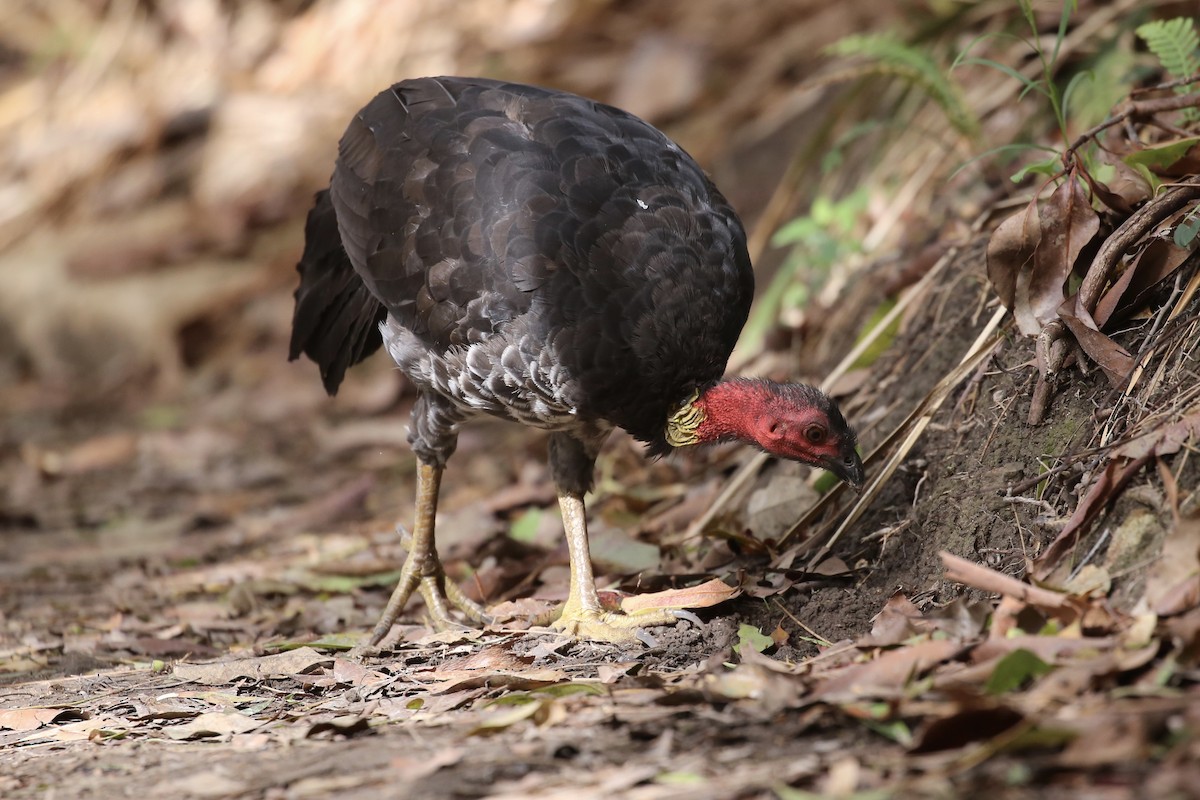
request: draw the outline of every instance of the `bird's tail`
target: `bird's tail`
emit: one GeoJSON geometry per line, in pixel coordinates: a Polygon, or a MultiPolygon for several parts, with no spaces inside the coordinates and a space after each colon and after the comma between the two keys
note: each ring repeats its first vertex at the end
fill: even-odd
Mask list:
{"type": "Polygon", "coordinates": [[[301,280],[296,292],[289,360],[296,360],[302,352],[319,365],[324,387],[330,395],[335,395],[347,368],[361,361],[374,352],[383,343],[378,325],[386,318],[386,311],[358,276],[342,246],[335,213],[327,191],[317,194],[315,205],[308,215],[305,230],[305,249],[297,267],[301,280]]]}

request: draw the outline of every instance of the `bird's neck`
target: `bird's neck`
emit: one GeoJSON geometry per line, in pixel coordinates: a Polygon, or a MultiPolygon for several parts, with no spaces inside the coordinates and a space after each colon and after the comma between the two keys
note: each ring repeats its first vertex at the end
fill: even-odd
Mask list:
{"type": "Polygon", "coordinates": [[[668,417],[665,434],[666,442],[674,447],[711,443],[732,439],[753,440],[751,424],[766,401],[753,382],[742,380],[721,381],[702,391],[696,391],[668,417]]]}

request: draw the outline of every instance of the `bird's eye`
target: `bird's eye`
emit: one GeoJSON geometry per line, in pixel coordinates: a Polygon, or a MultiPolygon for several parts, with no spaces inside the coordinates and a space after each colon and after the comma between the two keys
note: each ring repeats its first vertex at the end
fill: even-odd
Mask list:
{"type": "Polygon", "coordinates": [[[808,441],[813,444],[820,444],[824,442],[826,438],[826,431],[823,426],[814,424],[806,428],[805,432],[805,436],[808,441]]]}

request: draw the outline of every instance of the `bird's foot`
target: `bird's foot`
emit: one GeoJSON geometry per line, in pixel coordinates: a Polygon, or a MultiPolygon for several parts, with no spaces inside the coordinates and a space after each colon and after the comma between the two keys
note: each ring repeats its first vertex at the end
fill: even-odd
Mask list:
{"type": "Polygon", "coordinates": [[[686,619],[698,625],[702,622],[691,612],[681,609],[659,609],[634,614],[590,608],[564,608],[563,612],[550,627],[579,639],[608,642],[618,644],[632,644],[637,641],[649,647],[657,646],[656,639],[645,629],[657,626],[674,625],[681,619],[686,619]]]}
{"type": "Polygon", "coordinates": [[[436,630],[460,630],[467,627],[454,618],[450,612],[451,607],[458,609],[470,620],[482,624],[490,623],[492,619],[479,604],[471,599],[453,582],[448,579],[435,553],[412,548],[406,561],[397,584],[381,617],[361,649],[357,647],[354,652],[367,653],[384,639],[407,604],[414,591],[419,592],[424,600],[432,627],[436,630]]]}

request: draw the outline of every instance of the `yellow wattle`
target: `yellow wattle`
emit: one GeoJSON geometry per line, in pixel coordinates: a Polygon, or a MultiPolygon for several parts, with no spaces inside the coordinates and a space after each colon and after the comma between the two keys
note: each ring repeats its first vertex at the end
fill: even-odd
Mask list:
{"type": "Polygon", "coordinates": [[[665,433],[666,442],[673,447],[679,447],[697,444],[700,440],[699,429],[706,418],[704,411],[696,404],[699,394],[698,389],[670,415],[667,421],[665,433]]]}

